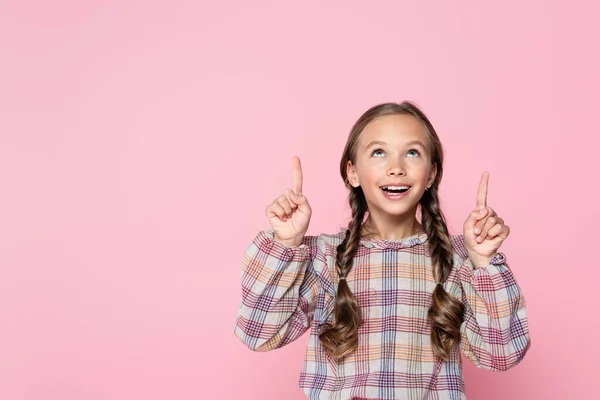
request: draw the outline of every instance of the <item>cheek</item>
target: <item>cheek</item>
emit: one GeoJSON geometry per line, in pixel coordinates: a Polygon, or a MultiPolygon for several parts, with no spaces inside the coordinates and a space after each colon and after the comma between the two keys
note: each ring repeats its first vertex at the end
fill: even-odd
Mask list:
{"type": "Polygon", "coordinates": [[[364,161],[362,159],[360,164],[356,166],[356,171],[359,178],[365,179],[369,176],[372,175],[372,172],[375,167],[374,163],[370,162],[368,161],[370,160],[364,161]]]}
{"type": "Polygon", "coordinates": [[[425,169],[420,169],[416,175],[417,176],[419,180],[425,181],[427,180],[429,175],[428,176],[428,171],[425,169]]]}
{"type": "Polygon", "coordinates": [[[428,164],[424,162],[419,161],[415,161],[412,165],[412,172],[414,177],[416,178],[423,179],[427,179],[431,170],[428,164]]]}
{"type": "Polygon", "coordinates": [[[381,180],[382,176],[385,176],[386,170],[384,163],[373,163],[369,168],[362,171],[363,181],[373,183],[381,180]]]}

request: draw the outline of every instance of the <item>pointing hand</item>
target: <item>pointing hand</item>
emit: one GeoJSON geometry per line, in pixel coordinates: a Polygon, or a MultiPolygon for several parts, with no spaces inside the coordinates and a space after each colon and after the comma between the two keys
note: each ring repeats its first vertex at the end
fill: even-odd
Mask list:
{"type": "Polygon", "coordinates": [[[487,266],[503,242],[508,236],[510,232],[509,226],[505,225],[503,219],[499,217],[493,209],[487,205],[487,197],[489,178],[489,172],[484,172],[481,179],[478,190],[476,208],[469,216],[464,224],[463,231],[465,242],[469,255],[471,261],[476,268],[487,266]]]}
{"type": "Polygon", "coordinates": [[[312,211],[307,199],[302,193],[302,183],[303,179],[301,163],[299,157],[293,157],[293,180],[292,189],[287,189],[266,208],[266,215],[275,234],[274,239],[288,245],[299,245],[301,242],[308,228],[312,211]]]}

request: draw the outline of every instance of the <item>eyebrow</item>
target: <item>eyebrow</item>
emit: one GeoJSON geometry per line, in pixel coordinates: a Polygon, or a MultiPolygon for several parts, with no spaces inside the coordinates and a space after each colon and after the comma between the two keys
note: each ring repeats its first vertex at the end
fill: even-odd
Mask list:
{"type": "MultiPolygon", "coordinates": [[[[417,145],[423,148],[424,149],[426,149],[426,147],[421,141],[417,140],[414,140],[407,143],[406,142],[406,146],[417,145]]],[[[375,140],[376,141],[372,141],[367,145],[366,149],[368,149],[373,146],[378,145],[379,145],[383,146],[387,144],[386,142],[375,140]]]]}

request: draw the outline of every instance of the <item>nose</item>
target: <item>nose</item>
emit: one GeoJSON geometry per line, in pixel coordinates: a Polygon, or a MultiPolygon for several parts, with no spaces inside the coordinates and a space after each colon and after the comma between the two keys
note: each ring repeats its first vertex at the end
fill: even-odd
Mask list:
{"type": "Polygon", "coordinates": [[[387,174],[391,176],[402,176],[406,175],[406,169],[404,165],[403,160],[397,161],[399,160],[393,160],[395,161],[391,161],[388,169],[387,174]]]}

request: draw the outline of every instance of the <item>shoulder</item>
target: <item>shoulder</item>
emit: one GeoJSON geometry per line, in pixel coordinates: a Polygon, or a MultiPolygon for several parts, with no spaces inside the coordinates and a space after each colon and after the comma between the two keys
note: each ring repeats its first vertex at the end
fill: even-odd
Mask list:
{"type": "Polygon", "coordinates": [[[337,248],[343,241],[345,237],[345,230],[340,230],[335,233],[322,233],[309,235],[305,235],[302,244],[308,248],[313,259],[319,259],[323,261],[328,257],[335,257],[337,253],[337,248]]]}

